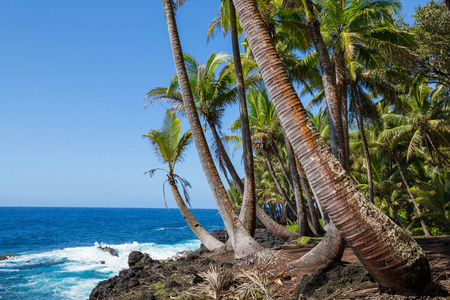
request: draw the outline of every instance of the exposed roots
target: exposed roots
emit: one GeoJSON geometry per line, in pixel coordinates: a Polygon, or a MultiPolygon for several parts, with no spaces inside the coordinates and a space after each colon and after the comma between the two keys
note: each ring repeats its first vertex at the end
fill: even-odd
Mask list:
{"type": "Polygon", "coordinates": [[[322,241],[301,258],[295,261],[288,264],[288,268],[290,272],[292,272],[298,269],[314,266],[324,265],[330,261],[339,261],[342,257],[346,245],[344,240],[332,222],[330,222],[327,227],[327,231],[322,241]]]}

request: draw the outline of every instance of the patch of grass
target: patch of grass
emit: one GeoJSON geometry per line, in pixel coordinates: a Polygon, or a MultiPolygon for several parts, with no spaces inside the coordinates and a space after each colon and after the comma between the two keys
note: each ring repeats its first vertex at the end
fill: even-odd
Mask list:
{"type": "Polygon", "coordinates": [[[296,233],[298,232],[298,224],[294,224],[292,225],[286,225],[285,227],[289,230],[293,232],[297,232],[296,233]]]}
{"type": "Polygon", "coordinates": [[[315,238],[317,237],[311,237],[303,236],[298,242],[298,244],[302,246],[307,245],[316,244],[320,242],[323,238],[321,237],[315,238]]]}

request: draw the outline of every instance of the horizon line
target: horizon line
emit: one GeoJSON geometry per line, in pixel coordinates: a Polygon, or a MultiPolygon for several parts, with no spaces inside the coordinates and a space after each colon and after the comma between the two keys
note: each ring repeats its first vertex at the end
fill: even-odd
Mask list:
{"type": "MultiPolygon", "coordinates": [[[[105,206],[104,207],[98,206],[85,206],[87,207],[81,206],[28,206],[8,205],[0,205],[0,208],[95,208],[116,209],[162,209],[171,210],[176,209],[174,210],[179,210],[179,208],[175,208],[155,207],[126,207],[116,206],[118,207],[112,206],[111,207],[105,206]]],[[[189,208],[192,210],[200,209],[211,210],[219,210],[216,208],[189,208]]]]}

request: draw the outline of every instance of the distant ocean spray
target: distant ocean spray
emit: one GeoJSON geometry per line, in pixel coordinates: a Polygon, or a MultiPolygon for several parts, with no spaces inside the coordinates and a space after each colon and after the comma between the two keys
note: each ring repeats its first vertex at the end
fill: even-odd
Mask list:
{"type": "MultiPolygon", "coordinates": [[[[192,233],[177,209],[133,209],[111,208],[30,208],[0,207],[0,256],[11,253],[15,258],[0,262],[0,299],[87,299],[91,291],[99,281],[112,277],[127,266],[128,253],[137,250],[150,254],[151,258],[160,259],[168,258],[183,250],[192,250],[199,247],[200,243],[192,233]],[[118,252],[119,258],[97,248],[101,245],[111,247],[118,252]]],[[[197,209],[192,212],[208,231],[223,228],[223,223],[216,210],[197,209]]]]}

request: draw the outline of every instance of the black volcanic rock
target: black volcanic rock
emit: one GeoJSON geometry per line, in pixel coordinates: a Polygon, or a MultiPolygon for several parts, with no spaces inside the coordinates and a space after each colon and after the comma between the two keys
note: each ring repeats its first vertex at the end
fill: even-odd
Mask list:
{"type": "Polygon", "coordinates": [[[15,257],[16,256],[9,254],[5,254],[7,255],[0,256],[0,261],[7,260],[15,257]]]}
{"type": "Polygon", "coordinates": [[[116,250],[110,247],[105,246],[107,247],[98,246],[98,249],[103,250],[101,251],[107,252],[114,256],[119,257],[119,256],[116,250]]]}

